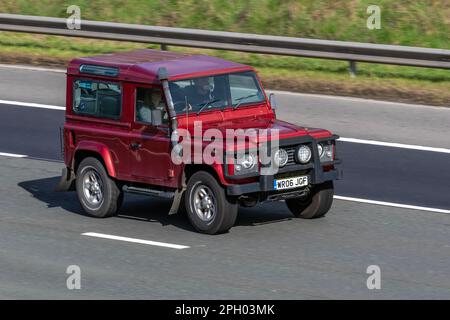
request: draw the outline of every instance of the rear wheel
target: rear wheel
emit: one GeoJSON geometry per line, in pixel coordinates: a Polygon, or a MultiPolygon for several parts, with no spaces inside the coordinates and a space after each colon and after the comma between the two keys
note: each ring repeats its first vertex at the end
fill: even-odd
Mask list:
{"type": "Polygon", "coordinates": [[[188,217],[191,223],[196,230],[202,233],[215,234],[227,232],[234,224],[236,220],[238,209],[238,205],[236,201],[226,196],[224,189],[210,173],[200,171],[192,175],[188,182],[185,197],[185,205],[188,217]]]}
{"type": "Polygon", "coordinates": [[[332,180],[327,182],[314,186],[308,196],[301,198],[294,198],[286,200],[286,204],[289,209],[295,217],[309,219],[319,218],[324,216],[328,212],[331,207],[333,201],[334,189],[332,180]]]}
{"type": "Polygon", "coordinates": [[[116,214],[123,201],[123,194],[114,180],[109,177],[103,165],[98,159],[91,157],[83,159],[78,168],[76,176],[76,188],[79,201],[85,212],[91,216],[101,218],[108,217],[116,214]]]}

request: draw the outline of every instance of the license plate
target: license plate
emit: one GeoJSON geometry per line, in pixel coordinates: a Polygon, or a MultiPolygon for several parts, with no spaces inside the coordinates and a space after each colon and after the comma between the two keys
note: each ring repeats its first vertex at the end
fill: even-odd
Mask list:
{"type": "Polygon", "coordinates": [[[282,179],[274,179],[274,189],[276,190],[280,190],[289,189],[307,186],[309,183],[309,177],[307,176],[301,176],[297,177],[293,177],[282,179]]]}

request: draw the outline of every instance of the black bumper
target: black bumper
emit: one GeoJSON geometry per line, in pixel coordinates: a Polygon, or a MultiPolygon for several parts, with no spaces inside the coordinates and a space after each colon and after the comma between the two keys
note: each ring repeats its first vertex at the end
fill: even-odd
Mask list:
{"type": "MultiPolygon", "coordinates": [[[[227,186],[227,194],[233,196],[264,192],[277,192],[274,188],[274,181],[275,177],[273,175],[269,176],[260,176],[258,182],[249,183],[243,184],[235,184],[227,186]]],[[[324,182],[333,180],[337,180],[342,178],[342,171],[339,167],[329,171],[324,172],[321,170],[313,170],[305,174],[310,176],[310,182],[312,185],[316,184],[320,184],[324,182]]],[[[296,190],[291,188],[290,190],[284,190],[287,192],[291,192],[296,190]]],[[[295,171],[291,173],[295,177],[295,171]]]]}
{"type": "MultiPolygon", "coordinates": [[[[328,137],[317,139],[316,139],[308,135],[282,140],[280,142],[280,146],[297,145],[307,143],[312,147],[313,157],[312,161],[310,163],[303,165],[299,164],[291,165],[279,169],[277,175],[260,175],[257,182],[242,184],[238,184],[238,183],[227,186],[227,194],[234,196],[255,193],[273,193],[280,194],[293,192],[297,189],[290,189],[282,191],[278,191],[274,189],[274,179],[286,178],[286,176],[293,176],[308,175],[310,178],[310,184],[315,185],[323,183],[327,181],[342,179],[342,171],[339,166],[341,164],[341,160],[337,158],[333,161],[325,163],[320,162],[320,158],[318,154],[318,143],[325,141],[333,141],[334,145],[339,136],[335,135],[328,137]],[[323,169],[324,167],[332,169],[325,172],[323,169]]],[[[229,176],[227,171],[225,170],[227,178],[232,179],[237,177],[229,176]]]]}

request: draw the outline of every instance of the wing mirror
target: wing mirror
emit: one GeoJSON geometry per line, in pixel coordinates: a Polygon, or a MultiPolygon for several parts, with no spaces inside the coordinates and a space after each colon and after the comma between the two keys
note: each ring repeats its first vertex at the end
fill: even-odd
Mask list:
{"type": "Polygon", "coordinates": [[[272,110],[276,111],[277,107],[278,107],[277,104],[275,96],[275,94],[271,93],[269,96],[269,103],[272,109],[272,110]]]}

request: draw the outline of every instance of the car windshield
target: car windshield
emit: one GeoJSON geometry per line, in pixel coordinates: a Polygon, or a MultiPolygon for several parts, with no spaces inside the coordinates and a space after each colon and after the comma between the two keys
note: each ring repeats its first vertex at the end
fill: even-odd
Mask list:
{"type": "Polygon", "coordinates": [[[242,72],[180,80],[170,82],[170,89],[176,113],[178,114],[187,113],[198,113],[213,109],[223,109],[229,107],[236,108],[251,104],[260,103],[265,101],[265,96],[253,71],[242,72]]]}

